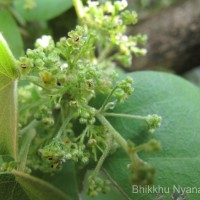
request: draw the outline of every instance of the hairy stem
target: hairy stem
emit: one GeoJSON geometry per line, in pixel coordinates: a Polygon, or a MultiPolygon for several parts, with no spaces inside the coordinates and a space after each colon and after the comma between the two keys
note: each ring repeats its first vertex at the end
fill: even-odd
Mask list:
{"type": "Polygon", "coordinates": [[[36,133],[35,129],[31,128],[33,129],[29,129],[29,131],[24,135],[23,140],[21,144],[19,155],[19,162],[20,164],[18,168],[19,171],[23,171],[25,170],[27,158],[30,146],[31,143],[36,134],[36,133]]]}
{"type": "Polygon", "coordinates": [[[103,153],[100,158],[92,174],[93,177],[97,176],[106,158],[107,157],[112,146],[112,139],[111,135],[108,139],[106,147],[104,151],[103,152],[103,153]]]}
{"type": "Polygon", "coordinates": [[[98,58],[98,63],[99,63],[105,60],[112,50],[113,49],[113,45],[108,45],[101,53],[99,57],[98,58]]]}
{"type": "Polygon", "coordinates": [[[97,113],[96,116],[98,119],[102,124],[109,132],[110,133],[111,133],[113,137],[120,146],[128,153],[128,148],[127,141],[120,135],[121,134],[117,132],[109,122],[101,113],[97,113]]]}
{"type": "Polygon", "coordinates": [[[133,119],[146,120],[147,117],[145,116],[134,115],[119,113],[104,113],[104,116],[113,117],[117,117],[128,118],[133,119]]]}
{"type": "Polygon", "coordinates": [[[25,136],[23,135],[27,134],[28,131],[36,127],[39,123],[39,121],[35,120],[34,120],[30,123],[20,131],[20,137],[25,136]]]}
{"type": "Polygon", "coordinates": [[[103,112],[107,104],[112,96],[114,92],[118,86],[116,85],[112,90],[104,102],[99,110],[99,112],[103,112]]]}
{"type": "Polygon", "coordinates": [[[74,111],[70,109],[68,115],[64,121],[63,122],[61,127],[58,132],[56,136],[57,138],[61,137],[66,127],[74,116],[74,111]]]}

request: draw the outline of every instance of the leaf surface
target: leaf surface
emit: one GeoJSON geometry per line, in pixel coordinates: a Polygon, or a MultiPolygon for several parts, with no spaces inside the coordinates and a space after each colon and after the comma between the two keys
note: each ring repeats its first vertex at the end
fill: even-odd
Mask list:
{"type": "Polygon", "coordinates": [[[15,2],[15,7],[17,11],[21,14],[23,18],[29,21],[38,21],[49,20],[61,14],[67,10],[72,7],[72,0],[35,0],[36,4],[36,8],[35,6],[32,10],[28,10],[24,9],[24,0],[18,0],[16,1],[15,2]]]}
{"type": "Polygon", "coordinates": [[[71,198],[67,197],[64,193],[54,187],[48,183],[40,179],[24,173],[23,172],[15,171],[14,169],[13,174],[1,174],[0,177],[0,199],[9,200],[59,200],[71,200],[71,198]]]}
{"type": "Polygon", "coordinates": [[[13,157],[15,159],[17,159],[17,108],[16,87],[17,83],[16,79],[18,75],[17,69],[16,68],[15,59],[6,42],[1,33],[0,34],[0,114],[0,155],[9,155],[13,157]]]}
{"type": "Polygon", "coordinates": [[[43,179],[58,188],[66,194],[74,198],[72,199],[74,200],[79,200],[79,189],[78,180],[79,178],[81,182],[83,181],[82,176],[78,176],[77,173],[74,163],[70,162],[66,162],[63,166],[62,170],[58,172],[54,175],[45,174],[43,177],[43,179]]]}
{"type": "Polygon", "coordinates": [[[0,76],[0,127],[0,155],[9,155],[11,156],[15,159],[17,159],[17,109],[16,88],[16,80],[11,80],[11,79],[4,76],[0,76]]]}
{"type": "Polygon", "coordinates": [[[15,21],[12,16],[7,10],[3,9],[1,10],[0,11],[0,31],[4,36],[8,43],[13,53],[16,57],[18,57],[22,55],[24,51],[23,48],[23,43],[21,35],[18,27],[15,21]]]}
{"type": "MultiPolygon", "coordinates": [[[[184,189],[189,189],[192,187],[200,188],[200,181],[199,177],[200,169],[200,158],[199,154],[200,138],[200,90],[190,83],[176,76],[164,73],[152,72],[140,72],[129,74],[134,78],[135,84],[135,90],[133,95],[123,104],[118,106],[113,112],[119,113],[136,114],[140,115],[157,114],[163,117],[161,127],[152,134],[147,134],[147,126],[145,122],[130,119],[116,118],[108,118],[112,124],[126,139],[130,139],[136,144],[141,144],[148,141],[153,138],[161,142],[162,150],[156,153],[140,153],[139,155],[146,161],[153,165],[157,170],[156,178],[154,186],[158,188],[158,186],[165,188],[169,188],[170,193],[175,192],[174,186],[179,186],[184,189]]],[[[127,167],[130,162],[129,159],[123,151],[119,150],[116,154],[108,158],[104,166],[107,171],[111,176],[129,197],[130,199],[139,200],[143,199],[148,200],[154,199],[157,195],[155,190],[153,193],[140,191],[141,192],[132,193],[132,186],[130,180],[131,175],[127,167]]],[[[187,199],[198,199],[199,194],[188,190],[187,199]]],[[[166,194],[167,199],[170,199],[170,194],[166,194]]]]}
{"type": "Polygon", "coordinates": [[[10,174],[0,174],[0,199],[5,200],[29,200],[29,199],[25,192],[21,187],[15,180],[15,179],[14,175],[10,174]]]}
{"type": "Polygon", "coordinates": [[[11,79],[12,79],[16,78],[18,74],[16,66],[15,59],[10,49],[9,48],[7,43],[2,34],[0,32],[0,75],[8,77],[11,79]]]}
{"type": "Polygon", "coordinates": [[[31,200],[59,200],[70,200],[72,199],[68,197],[62,192],[47,182],[44,181],[40,179],[24,173],[23,172],[15,171],[13,172],[16,178],[16,180],[22,187],[26,192],[31,200]]]}

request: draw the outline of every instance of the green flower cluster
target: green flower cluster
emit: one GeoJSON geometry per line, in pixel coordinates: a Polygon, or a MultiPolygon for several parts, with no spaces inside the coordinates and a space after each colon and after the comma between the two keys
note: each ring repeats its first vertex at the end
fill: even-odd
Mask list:
{"type": "Polygon", "coordinates": [[[129,169],[131,170],[132,174],[131,181],[132,185],[139,185],[144,186],[153,184],[156,172],[156,169],[147,163],[142,161],[138,161],[135,163],[133,163],[129,165],[129,169]]]}
{"type": "Polygon", "coordinates": [[[114,93],[114,96],[116,96],[118,101],[118,102],[123,103],[133,92],[134,91],[133,86],[133,79],[129,77],[128,77],[124,80],[123,80],[118,84],[117,85],[116,89],[114,93]]]}
{"type": "Polygon", "coordinates": [[[99,177],[92,177],[91,175],[88,179],[89,187],[87,193],[89,196],[94,197],[98,195],[100,193],[106,194],[107,193],[110,191],[110,182],[109,180],[105,180],[99,177]]]}
{"type": "MultiPolygon", "coordinates": [[[[132,163],[130,166],[131,171],[134,175],[133,182],[140,180],[145,183],[150,181],[146,179],[155,173],[137,157],[137,152],[142,151],[150,152],[159,149],[159,144],[153,140],[138,146],[130,145],[111,125],[105,118],[107,110],[112,109],[118,104],[124,102],[133,91],[133,80],[129,77],[119,81],[118,75],[114,69],[117,60],[126,65],[130,64],[133,52],[137,55],[144,54],[145,50],[137,46],[145,42],[146,38],[140,35],[136,36],[127,36],[125,33],[127,24],[135,24],[137,20],[136,12],[124,11],[127,5],[127,1],[107,1],[101,5],[97,2],[88,1],[88,6],[84,10],[84,14],[79,25],[65,37],[61,38],[58,42],[54,42],[51,36],[43,36],[35,42],[35,50],[28,49],[25,56],[21,57],[17,63],[21,76],[21,81],[22,87],[19,91],[20,134],[22,135],[26,132],[27,128],[32,128],[37,133],[29,152],[29,156],[27,164],[30,168],[39,169],[45,172],[54,172],[60,170],[64,162],[72,161],[81,166],[91,163],[96,163],[95,172],[90,180],[88,195],[95,196],[101,192],[106,193],[109,189],[109,185],[107,181],[99,179],[97,175],[106,157],[113,153],[121,146],[129,156],[132,163]],[[94,106],[93,98],[97,101],[101,102],[101,106],[94,106]],[[117,50],[112,53],[113,48],[117,50]],[[102,97],[105,99],[102,104],[102,97]]],[[[156,115],[149,115],[146,117],[136,116],[137,119],[141,119],[146,121],[151,132],[160,126],[160,117],[156,115]]],[[[121,116],[132,118],[136,117],[123,114],[121,116]]]]}
{"type": "Polygon", "coordinates": [[[35,0],[25,0],[24,3],[24,9],[27,10],[31,10],[37,6],[35,0]]]}
{"type": "MultiPolygon", "coordinates": [[[[62,137],[56,137],[48,144],[39,150],[39,153],[44,161],[52,168],[51,172],[53,171],[57,171],[61,169],[63,163],[68,160],[74,161],[75,163],[79,163],[79,167],[81,166],[83,167],[91,161],[97,161],[97,159],[99,152],[103,152],[106,145],[106,132],[102,126],[92,125],[90,125],[85,128],[82,133],[76,136],[69,128],[62,137]]],[[[114,142],[112,151],[116,150],[115,143],[114,142]]],[[[41,170],[46,170],[46,165],[45,168],[40,167],[41,170]]]]}
{"type": "MultiPolygon", "coordinates": [[[[125,68],[131,65],[132,58],[132,54],[139,55],[146,55],[146,50],[137,46],[143,45],[147,41],[147,37],[143,35],[131,36],[126,35],[127,25],[136,24],[137,22],[137,13],[134,11],[124,10],[128,5],[126,0],[121,1],[115,1],[112,3],[111,1],[107,1],[103,4],[99,4],[98,2],[88,1],[88,7],[85,7],[85,13],[82,20],[84,24],[85,23],[94,30],[99,39],[98,43],[99,49],[104,49],[108,55],[112,49],[119,49],[110,59],[111,60],[119,61],[125,68]]],[[[102,55],[100,60],[103,60],[106,55],[102,55]]]]}
{"type": "Polygon", "coordinates": [[[19,164],[15,161],[11,161],[9,162],[5,162],[0,165],[0,172],[10,172],[14,169],[17,169],[18,165],[19,164]]]}
{"type": "Polygon", "coordinates": [[[160,127],[161,123],[161,117],[155,114],[153,115],[149,115],[146,117],[146,121],[149,127],[149,132],[152,133],[156,130],[155,129],[160,127]]]}

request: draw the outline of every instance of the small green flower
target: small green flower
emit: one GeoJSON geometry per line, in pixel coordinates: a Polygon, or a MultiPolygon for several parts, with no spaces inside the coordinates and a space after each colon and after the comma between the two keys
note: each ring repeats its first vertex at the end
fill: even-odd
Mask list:
{"type": "Polygon", "coordinates": [[[149,115],[146,117],[146,121],[148,125],[149,129],[149,132],[152,133],[156,130],[155,129],[160,127],[161,123],[161,117],[155,114],[151,115],[149,115]]]}
{"type": "Polygon", "coordinates": [[[34,66],[33,61],[32,59],[26,57],[22,57],[18,60],[20,61],[17,61],[17,65],[19,69],[22,74],[26,74],[30,72],[33,66],[34,66]]]}
{"type": "Polygon", "coordinates": [[[99,177],[95,177],[91,176],[88,179],[88,183],[89,187],[87,193],[89,196],[94,197],[98,195],[99,193],[103,193],[105,194],[109,192],[110,190],[110,181],[108,180],[103,180],[103,179],[99,177]]]}
{"type": "Polygon", "coordinates": [[[121,81],[117,86],[115,93],[114,91],[114,96],[117,98],[118,102],[122,103],[123,102],[132,94],[134,90],[132,84],[133,84],[133,80],[129,77],[125,78],[127,79],[121,81]]]}
{"type": "Polygon", "coordinates": [[[137,13],[134,11],[130,12],[132,11],[127,10],[121,13],[121,18],[124,24],[127,25],[132,24],[136,24],[138,20],[137,19],[137,13]]]}
{"type": "Polygon", "coordinates": [[[114,1],[115,10],[117,11],[121,11],[125,9],[128,5],[128,4],[127,0],[120,0],[122,1],[117,0],[119,1],[114,1]]]}
{"type": "Polygon", "coordinates": [[[44,86],[48,88],[52,88],[56,86],[56,79],[51,72],[47,71],[44,71],[40,72],[40,78],[44,86]]]}
{"type": "Polygon", "coordinates": [[[79,48],[84,45],[87,39],[86,33],[87,35],[87,29],[85,27],[77,26],[75,30],[68,33],[69,37],[67,40],[67,44],[73,48],[75,49],[79,48]]]}
{"type": "Polygon", "coordinates": [[[135,163],[134,160],[129,166],[130,171],[131,169],[132,175],[131,181],[132,185],[137,185],[144,186],[153,184],[156,172],[155,168],[148,164],[149,163],[144,162],[141,160],[140,160],[135,163]]]}
{"type": "Polygon", "coordinates": [[[145,145],[144,151],[150,152],[155,151],[159,151],[161,149],[161,145],[160,144],[157,140],[153,139],[152,139],[147,143],[145,145]]]}
{"type": "Polygon", "coordinates": [[[42,158],[47,161],[52,169],[58,170],[61,169],[62,164],[66,161],[67,150],[65,145],[63,141],[62,140],[58,138],[54,138],[50,143],[41,149],[39,149],[39,152],[42,158]]]}
{"type": "Polygon", "coordinates": [[[24,3],[24,9],[29,11],[30,10],[31,10],[37,6],[36,2],[34,1],[36,0],[25,0],[24,3]]]}

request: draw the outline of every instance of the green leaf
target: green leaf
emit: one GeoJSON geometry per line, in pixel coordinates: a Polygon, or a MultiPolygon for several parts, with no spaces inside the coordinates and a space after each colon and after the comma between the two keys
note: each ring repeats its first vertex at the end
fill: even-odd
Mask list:
{"type": "Polygon", "coordinates": [[[53,175],[45,174],[43,177],[44,180],[50,183],[61,190],[66,194],[74,198],[72,199],[75,200],[79,200],[79,191],[78,178],[79,180],[80,178],[82,183],[82,176],[77,177],[77,171],[78,171],[75,167],[74,163],[70,162],[66,162],[63,166],[62,170],[53,175]]]}
{"type": "Polygon", "coordinates": [[[12,51],[15,56],[18,57],[22,55],[24,51],[23,48],[23,42],[20,33],[19,29],[15,21],[12,16],[7,10],[3,9],[1,10],[0,11],[0,32],[2,32],[12,51]]]}
{"type": "Polygon", "coordinates": [[[42,180],[22,172],[17,171],[13,171],[13,174],[1,174],[0,177],[0,199],[5,200],[59,200],[72,200],[63,193],[48,183],[42,180]]]}
{"type": "Polygon", "coordinates": [[[17,113],[16,84],[16,80],[13,80],[5,76],[0,75],[0,126],[0,155],[11,155],[15,160],[17,157],[17,113]]]}
{"type": "MultiPolygon", "coordinates": [[[[59,200],[71,200],[71,198],[67,196],[62,192],[53,186],[46,182],[40,179],[24,173],[22,172],[17,171],[13,171],[14,176],[15,174],[16,180],[23,188],[24,189],[31,200],[59,200]]],[[[66,186],[67,188],[67,185],[66,186]]]]}
{"type": "MultiPolygon", "coordinates": [[[[153,114],[154,113],[162,116],[162,122],[161,127],[152,134],[147,134],[147,124],[141,121],[118,118],[109,118],[114,127],[126,138],[131,140],[137,144],[141,144],[154,138],[161,142],[162,150],[156,153],[141,153],[140,156],[157,169],[157,174],[154,186],[169,187],[170,193],[174,191],[172,186],[191,187],[200,187],[199,171],[200,159],[199,153],[200,137],[199,131],[200,129],[200,90],[190,83],[176,76],[164,73],[148,72],[140,72],[131,74],[135,81],[135,93],[123,104],[119,106],[113,111],[117,113],[123,113],[143,115],[153,114]]],[[[107,161],[104,166],[107,171],[128,196],[132,199],[138,200],[140,199],[151,200],[155,198],[156,194],[143,194],[142,192],[133,194],[130,179],[131,175],[127,167],[130,161],[126,155],[121,149],[116,154],[107,159],[107,161]]],[[[187,199],[198,199],[199,194],[191,193],[187,193],[187,199]]],[[[170,194],[165,194],[169,196],[170,198],[170,194]]]]}
{"type": "Polygon", "coordinates": [[[19,184],[19,183],[16,182],[15,179],[14,175],[10,174],[0,174],[0,199],[5,200],[29,200],[28,196],[27,195],[19,184]]]}
{"type": "Polygon", "coordinates": [[[10,78],[16,78],[18,74],[17,72],[15,59],[7,44],[7,43],[3,37],[1,33],[0,34],[0,75],[2,75],[6,76],[10,78]]]}
{"type": "Polygon", "coordinates": [[[72,7],[72,0],[41,0],[35,0],[36,4],[36,8],[35,6],[32,10],[28,10],[24,9],[24,0],[19,0],[15,1],[15,7],[17,11],[21,14],[23,18],[29,21],[38,21],[49,20],[61,14],[67,10],[72,7]]]}
{"type": "Polygon", "coordinates": [[[13,157],[15,159],[17,159],[17,110],[16,89],[16,80],[15,80],[18,75],[18,74],[15,63],[15,59],[6,42],[1,34],[0,35],[0,114],[1,112],[0,119],[0,155],[9,155],[13,157]]]}

